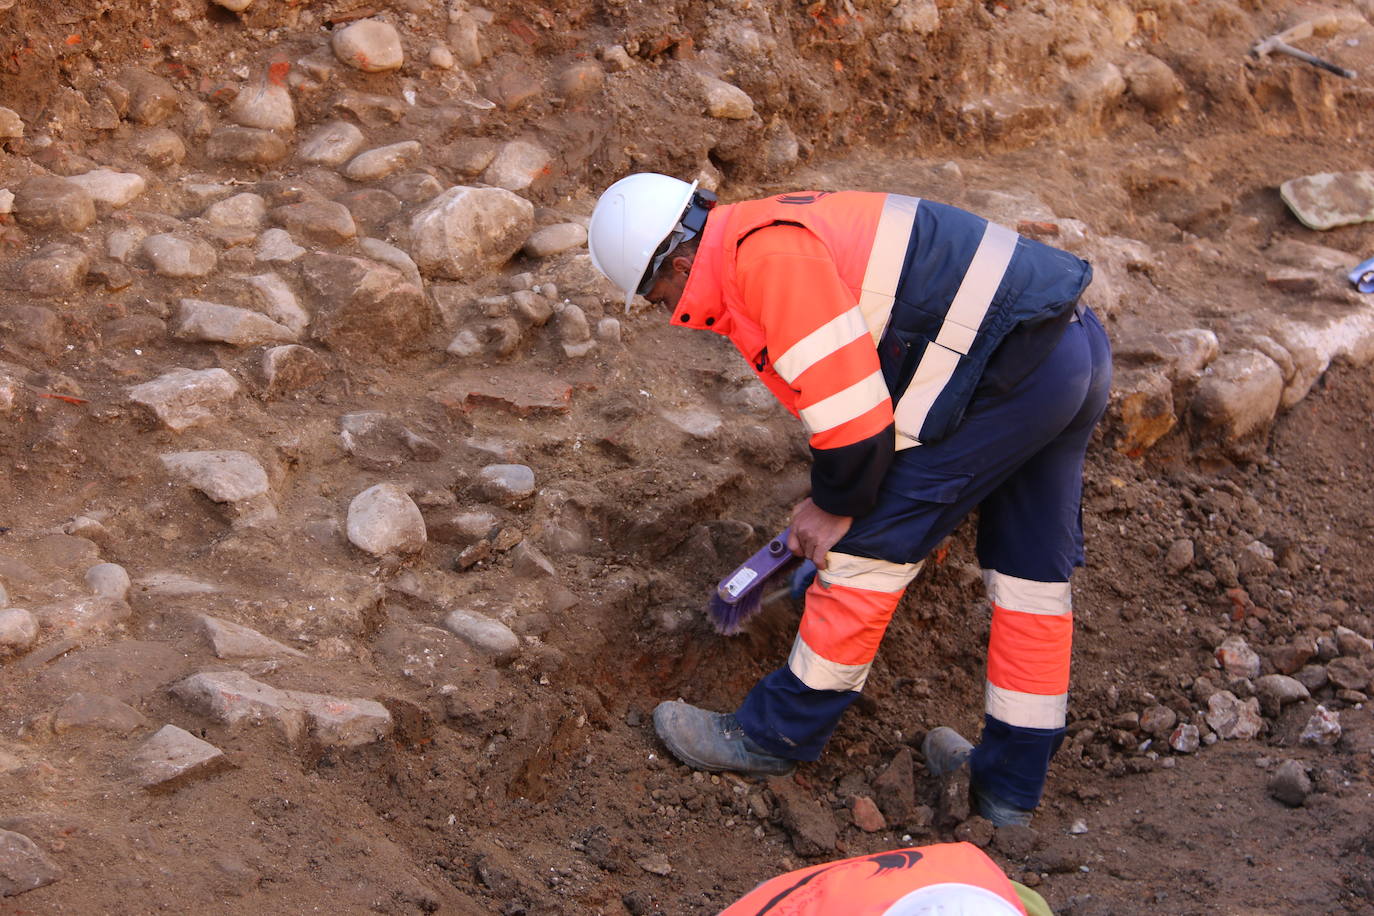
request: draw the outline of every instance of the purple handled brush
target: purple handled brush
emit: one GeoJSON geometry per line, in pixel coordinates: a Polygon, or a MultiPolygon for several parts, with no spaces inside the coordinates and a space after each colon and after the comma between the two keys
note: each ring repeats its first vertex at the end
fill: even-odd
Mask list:
{"type": "Polygon", "coordinates": [[[744,622],[756,613],[764,604],[764,588],[777,573],[797,558],[786,548],[790,528],[783,531],[720,582],[709,604],[709,612],[717,631],[723,635],[734,635],[740,631],[744,622]]]}

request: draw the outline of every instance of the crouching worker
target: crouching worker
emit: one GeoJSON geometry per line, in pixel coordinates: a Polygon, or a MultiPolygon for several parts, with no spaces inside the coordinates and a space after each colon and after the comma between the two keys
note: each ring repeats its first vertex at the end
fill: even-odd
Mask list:
{"type": "Polygon", "coordinates": [[[1079,511],[1085,450],[1106,403],[1110,378],[1110,344],[1097,318],[1078,302],[1092,275],[1087,262],[952,206],[894,194],[859,192],[798,192],[717,207],[714,196],[668,176],[646,173],[616,181],[598,200],[588,229],[595,266],[632,299],[638,293],[670,311],[672,324],[725,334],[811,437],[811,494],[792,509],[790,549],[819,567],[787,664],[760,680],[734,712],[717,713],[679,702],[662,703],[654,712],[656,730],[673,755],[694,768],[771,776],[818,757],[844,712],[860,693],[891,615],[927,553],[976,508],[979,512],[977,550],[992,611],[983,732],[977,748],[949,729],[933,729],[923,749],[936,776],[968,764],[977,810],[996,824],[1025,823],[1040,800],[1049,763],[1065,734],[1071,642],[1070,574],[1084,559],[1079,511]]]}
{"type": "Polygon", "coordinates": [[[896,850],[818,865],[790,872],[765,882],[721,912],[720,916],[947,916],[1053,916],[1040,894],[1008,879],[998,866],[980,849],[966,842],[896,850]]]}

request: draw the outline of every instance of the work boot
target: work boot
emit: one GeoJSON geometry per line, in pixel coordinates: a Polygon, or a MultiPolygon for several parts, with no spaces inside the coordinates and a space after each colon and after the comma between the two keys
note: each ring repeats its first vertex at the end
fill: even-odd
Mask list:
{"type": "Polygon", "coordinates": [[[949,815],[949,820],[962,821],[961,812],[967,813],[971,802],[974,809],[995,826],[1017,825],[1029,826],[1031,812],[1016,807],[972,783],[967,774],[967,765],[974,746],[954,730],[948,727],[940,726],[928,732],[922,744],[927,770],[941,782],[940,808],[949,815]]]}
{"type": "Polygon", "coordinates": [[[653,714],[655,730],[670,752],[682,762],[695,769],[711,771],[730,771],[746,775],[764,777],[789,774],[795,766],[795,761],[770,754],[752,742],[745,734],[734,714],[711,712],[680,701],[665,701],[656,707],[653,714]]]}

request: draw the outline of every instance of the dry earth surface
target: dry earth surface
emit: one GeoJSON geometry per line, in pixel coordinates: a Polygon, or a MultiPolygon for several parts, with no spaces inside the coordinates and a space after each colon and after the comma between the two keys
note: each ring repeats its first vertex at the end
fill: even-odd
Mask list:
{"type": "Polygon", "coordinates": [[[974,840],[1061,913],[1374,913],[1373,659],[1374,303],[1349,289],[1343,271],[1374,252],[1374,224],[1307,230],[1280,201],[1278,185],[1306,173],[1369,170],[1374,41],[1369,2],[1324,7],[1199,0],[1010,3],[921,0],[432,3],[419,0],[88,2],[0,1],[0,461],[0,913],[713,913],[766,877],[810,862],[953,838],[974,840]],[[1091,563],[1075,580],[1078,626],[1070,732],[1032,830],[998,830],[937,798],[917,749],[930,726],[977,727],[988,618],[967,528],[944,545],[905,598],[867,687],[821,761],[772,783],[694,773],[663,757],[647,715],[664,698],[727,709],[785,656],[800,609],[776,602],[737,638],[715,636],[702,611],[714,582],[773,533],[807,486],[804,437],[722,340],[672,329],[646,304],[627,315],[585,257],[585,220],[601,187],[636,168],[699,177],[729,200],[786,189],[862,187],[925,195],[974,210],[1088,257],[1117,357],[1112,410],[1089,460],[1084,505],[1091,563]],[[1298,44],[1363,74],[1346,80],[1287,57],[1248,57],[1255,40],[1302,21],[1316,24],[1298,44]]]}

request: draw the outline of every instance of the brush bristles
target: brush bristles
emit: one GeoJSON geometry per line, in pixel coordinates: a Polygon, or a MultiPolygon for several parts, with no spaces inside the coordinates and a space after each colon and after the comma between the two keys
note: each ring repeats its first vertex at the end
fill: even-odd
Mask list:
{"type": "Polygon", "coordinates": [[[713,596],[708,605],[708,610],[716,630],[722,635],[730,636],[738,634],[747,620],[759,611],[762,605],[763,592],[762,588],[751,588],[733,604],[725,601],[717,595],[713,596]]]}

